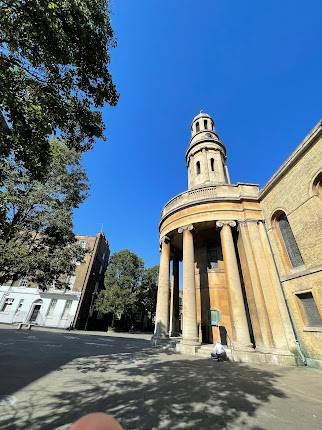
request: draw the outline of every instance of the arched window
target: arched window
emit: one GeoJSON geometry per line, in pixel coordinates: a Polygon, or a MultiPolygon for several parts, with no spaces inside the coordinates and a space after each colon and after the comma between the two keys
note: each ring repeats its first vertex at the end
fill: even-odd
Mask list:
{"type": "Polygon", "coordinates": [[[196,122],[196,132],[199,132],[200,130],[199,122],[196,122]]]}
{"type": "Polygon", "coordinates": [[[198,161],[197,160],[196,167],[196,173],[199,175],[201,172],[200,166],[200,162],[198,161]]]}
{"type": "Polygon", "coordinates": [[[317,196],[322,200],[322,172],[320,172],[314,180],[313,183],[313,194],[317,196]]]}
{"type": "Polygon", "coordinates": [[[210,161],[211,161],[211,171],[214,171],[214,160],[212,157],[210,161]]]}
{"type": "Polygon", "coordinates": [[[286,214],[281,212],[276,216],[275,220],[280,232],[282,240],[292,266],[294,267],[298,267],[304,264],[300,251],[296,242],[295,238],[288,220],[286,214]]]}
{"type": "Polygon", "coordinates": [[[208,129],[208,121],[206,120],[204,120],[204,128],[207,129],[208,129]]]}

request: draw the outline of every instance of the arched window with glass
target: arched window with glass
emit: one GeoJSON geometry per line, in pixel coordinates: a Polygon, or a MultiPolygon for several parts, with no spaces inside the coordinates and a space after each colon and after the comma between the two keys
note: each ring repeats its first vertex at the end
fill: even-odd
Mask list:
{"type": "Polygon", "coordinates": [[[280,211],[275,217],[275,222],[280,234],[280,238],[282,243],[283,248],[285,248],[290,262],[292,267],[295,268],[304,265],[303,259],[298,246],[292,230],[288,218],[284,212],[280,211]]]}
{"type": "Polygon", "coordinates": [[[322,202],[322,172],[320,172],[315,178],[313,182],[313,195],[317,196],[322,202]]]}

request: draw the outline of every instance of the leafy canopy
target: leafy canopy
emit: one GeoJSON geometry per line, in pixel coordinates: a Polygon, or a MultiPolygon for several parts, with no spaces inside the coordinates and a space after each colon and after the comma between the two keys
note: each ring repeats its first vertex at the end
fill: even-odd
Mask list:
{"type": "Polygon", "coordinates": [[[105,276],[104,284],[105,288],[100,292],[96,301],[96,309],[103,313],[114,313],[112,314],[129,312],[130,313],[134,311],[138,296],[138,290],[141,284],[143,273],[144,264],[142,259],[135,254],[126,249],[112,255],[105,276]]]}
{"type": "Polygon", "coordinates": [[[143,311],[147,312],[152,316],[155,312],[157,300],[158,279],[159,273],[159,266],[157,265],[152,267],[144,269],[141,286],[139,290],[138,298],[138,302],[139,308],[143,311]]]}
{"type": "Polygon", "coordinates": [[[0,168],[4,173],[4,179],[0,191],[0,283],[19,277],[25,277],[45,288],[55,280],[57,287],[65,285],[61,275],[73,274],[76,260],[82,260],[83,252],[76,242],[72,229],[72,212],[87,196],[88,187],[86,174],[80,163],[80,153],[69,148],[60,141],[50,141],[49,151],[52,162],[49,170],[41,181],[34,179],[26,169],[21,161],[16,161],[14,157],[8,157],[0,162],[0,168]]]}
{"type": "Polygon", "coordinates": [[[103,138],[103,123],[100,109],[106,102],[113,106],[117,103],[118,95],[108,69],[110,58],[109,49],[116,46],[110,22],[107,0],[0,0],[0,156],[14,155],[16,160],[24,162],[24,167],[38,178],[42,177],[52,155],[49,141],[54,136],[62,140],[67,147],[82,151],[89,149],[94,143],[95,138],[103,138]]]}

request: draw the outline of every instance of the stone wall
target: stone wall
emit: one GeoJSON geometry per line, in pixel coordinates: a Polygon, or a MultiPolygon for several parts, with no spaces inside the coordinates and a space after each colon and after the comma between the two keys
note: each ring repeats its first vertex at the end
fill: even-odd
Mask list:
{"type": "Polygon", "coordinates": [[[322,367],[322,200],[314,186],[314,180],[322,170],[322,129],[319,123],[283,165],[261,193],[261,205],[265,219],[269,238],[281,281],[288,303],[299,339],[310,364],[322,367]],[[274,220],[274,215],[282,210],[286,215],[302,257],[304,264],[297,267],[293,267],[290,260],[277,223],[274,220]],[[312,293],[321,318],[321,324],[317,327],[309,327],[301,301],[298,295],[306,291],[312,293]]]}

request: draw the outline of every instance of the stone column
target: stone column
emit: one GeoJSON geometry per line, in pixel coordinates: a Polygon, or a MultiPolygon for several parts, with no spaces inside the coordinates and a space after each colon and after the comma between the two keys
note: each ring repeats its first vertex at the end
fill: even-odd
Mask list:
{"type": "Polygon", "coordinates": [[[169,278],[170,249],[170,239],[166,236],[161,239],[161,253],[160,258],[159,277],[157,298],[156,317],[155,326],[154,337],[160,338],[164,338],[168,336],[169,328],[169,284],[170,279],[169,278]]]}
{"type": "Polygon", "coordinates": [[[183,339],[182,343],[188,345],[198,345],[199,341],[197,324],[196,305],[195,275],[194,264],[195,266],[194,255],[194,248],[192,231],[193,229],[193,225],[189,225],[178,229],[178,233],[183,233],[183,339]]]}
{"type": "Polygon", "coordinates": [[[291,325],[291,323],[279,281],[278,275],[276,270],[272,253],[270,248],[263,221],[258,221],[256,225],[261,245],[262,254],[265,259],[266,267],[261,269],[265,277],[266,284],[263,282],[264,294],[267,308],[270,310],[270,320],[274,342],[277,348],[285,351],[295,346],[295,340],[291,325]]]}
{"type": "Polygon", "coordinates": [[[227,284],[229,292],[232,318],[232,324],[233,326],[235,339],[234,340],[236,345],[241,346],[250,347],[251,345],[244,302],[243,297],[240,278],[237,261],[231,228],[236,226],[236,221],[217,221],[216,226],[222,229],[220,233],[227,284]]]}
{"type": "Polygon", "coordinates": [[[269,319],[261,284],[259,273],[259,268],[255,253],[259,246],[254,239],[250,242],[248,227],[248,222],[240,222],[239,225],[240,232],[245,251],[247,263],[248,264],[250,280],[252,288],[259,324],[261,339],[255,339],[256,343],[256,347],[265,347],[269,348],[274,346],[272,334],[269,319]]]}
{"type": "Polygon", "coordinates": [[[172,279],[171,284],[170,319],[170,323],[169,336],[179,336],[179,260],[175,257],[173,257],[172,264],[172,279]]]}

